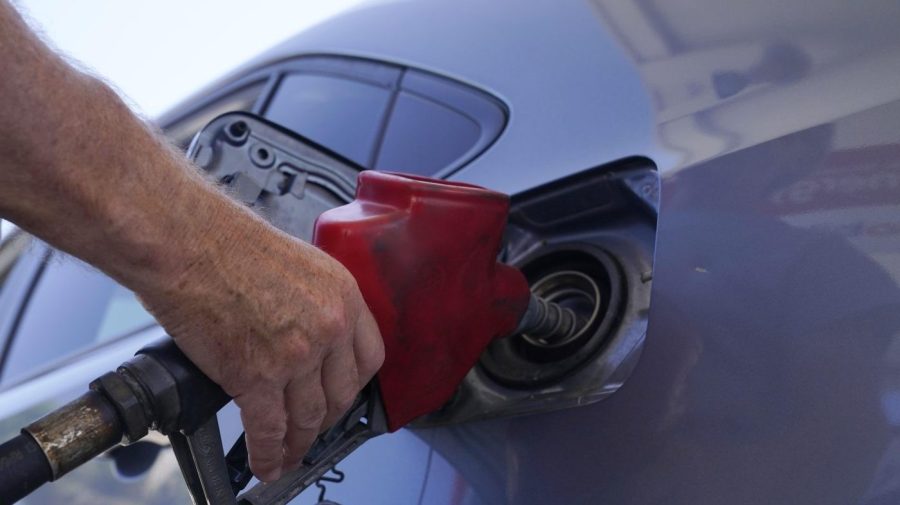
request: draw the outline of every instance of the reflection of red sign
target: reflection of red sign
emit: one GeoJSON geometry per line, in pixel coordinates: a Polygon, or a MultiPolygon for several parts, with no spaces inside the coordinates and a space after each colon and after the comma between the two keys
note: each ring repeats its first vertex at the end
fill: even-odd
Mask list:
{"type": "Polygon", "coordinates": [[[770,199],[774,212],[779,215],[794,214],[808,211],[891,204],[896,205],[900,200],[900,145],[892,144],[850,150],[836,151],[828,155],[821,168],[789,186],[774,193],[770,199]]]}

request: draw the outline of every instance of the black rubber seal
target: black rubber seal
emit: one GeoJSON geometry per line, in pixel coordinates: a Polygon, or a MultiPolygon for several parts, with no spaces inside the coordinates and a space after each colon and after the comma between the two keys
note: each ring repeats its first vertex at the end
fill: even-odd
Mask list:
{"type": "Polygon", "coordinates": [[[601,288],[600,314],[581,338],[568,343],[564,347],[557,349],[540,348],[533,345],[520,335],[515,335],[493,342],[483,354],[480,360],[480,366],[489,376],[499,383],[512,388],[531,388],[555,383],[573,373],[604,349],[604,345],[617,326],[625,303],[625,284],[619,265],[613,257],[602,249],[584,244],[565,244],[546,249],[534,256],[524,259],[520,267],[531,285],[550,273],[562,271],[576,271],[589,277],[601,288]]]}

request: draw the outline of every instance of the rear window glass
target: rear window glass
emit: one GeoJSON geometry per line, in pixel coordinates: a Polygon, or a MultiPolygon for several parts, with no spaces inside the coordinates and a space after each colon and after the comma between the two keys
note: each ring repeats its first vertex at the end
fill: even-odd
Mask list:
{"type": "Polygon", "coordinates": [[[436,173],[459,158],[473,147],[480,137],[480,127],[476,121],[442,104],[405,92],[399,92],[377,161],[376,169],[428,175],[436,173]]]}
{"type": "Polygon", "coordinates": [[[390,102],[391,90],[364,82],[334,76],[311,74],[291,74],[284,77],[265,114],[267,118],[316,142],[366,167],[370,166],[372,154],[384,116],[390,102]]]}

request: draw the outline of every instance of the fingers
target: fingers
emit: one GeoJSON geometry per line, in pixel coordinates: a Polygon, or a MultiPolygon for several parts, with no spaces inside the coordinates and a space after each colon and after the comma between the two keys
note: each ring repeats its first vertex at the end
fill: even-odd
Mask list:
{"type": "Polygon", "coordinates": [[[352,405],[362,385],[359,381],[356,360],[350,351],[332,353],[323,363],[322,376],[322,384],[327,403],[327,411],[322,427],[327,428],[334,424],[352,405]]]}
{"type": "Polygon", "coordinates": [[[326,415],[327,405],[325,394],[321,382],[321,373],[317,366],[312,372],[290,382],[285,390],[285,404],[287,411],[287,421],[288,428],[284,441],[284,459],[282,467],[286,470],[293,469],[299,464],[319,433],[326,415]]]}
{"type": "Polygon", "coordinates": [[[354,350],[359,386],[361,387],[368,383],[381,366],[384,360],[384,347],[380,331],[372,314],[367,308],[363,307],[357,320],[354,337],[354,350]]]}
{"type": "Polygon", "coordinates": [[[285,471],[293,469],[300,463],[319,433],[331,426],[352,406],[360,390],[378,370],[383,360],[383,345],[378,328],[370,312],[365,308],[358,319],[353,338],[353,349],[339,349],[329,354],[322,362],[320,378],[309,376],[292,380],[284,393],[288,418],[288,428],[285,440],[285,453],[283,467],[285,471]],[[360,372],[360,363],[365,368],[360,372]]]}
{"type": "Polygon", "coordinates": [[[283,472],[297,468],[321,431],[338,420],[353,403],[359,391],[376,373],[384,358],[384,349],[379,330],[370,312],[363,306],[353,330],[352,347],[347,339],[325,354],[324,361],[320,358],[294,364],[303,374],[291,378],[284,388],[261,385],[234,399],[241,409],[241,416],[245,429],[251,469],[256,477],[265,482],[277,480],[283,472]]]}
{"type": "Polygon", "coordinates": [[[280,475],[283,464],[283,444],[285,437],[287,418],[284,407],[285,403],[284,393],[277,388],[260,388],[234,399],[240,408],[242,422],[244,426],[251,470],[256,477],[263,481],[268,482],[276,480],[280,475]]]}

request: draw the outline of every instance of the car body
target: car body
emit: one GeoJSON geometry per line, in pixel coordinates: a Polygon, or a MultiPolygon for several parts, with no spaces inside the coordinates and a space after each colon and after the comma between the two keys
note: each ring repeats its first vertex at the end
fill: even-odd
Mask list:
{"type": "MultiPolygon", "coordinates": [[[[632,368],[602,400],[575,407],[405,430],[369,442],[339,466],[348,476],[342,484],[328,484],[326,498],[345,504],[467,504],[896,503],[899,498],[900,419],[900,93],[900,4],[884,0],[858,4],[838,0],[724,3],[707,0],[540,0],[516,2],[383,1],[366,5],[306,31],[252,60],[158,120],[174,141],[184,146],[208,120],[231,109],[253,110],[318,141],[369,168],[379,168],[383,156],[401,168],[478,184],[514,195],[599,167],[634,159],[655,166],[661,182],[647,330],[632,368]],[[406,107],[431,107],[396,124],[385,115],[402,100],[398,89],[409,91],[406,107]]],[[[89,381],[128,358],[138,347],[164,335],[125,289],[23,235],[7,239],[0,254],[0,342],[4,342],[0,387],[0,435],[8,436],[31,419],[81,392],[89,381]]],[[[188,501],[172,454],[158,436],[142,444],[113,451],[36,493],[27,503],[176,503],[188,501]]],[[[220,414],[227,440],[240,432],[233,408],[220,414]]],[[[314,488],[300,497],[297,503],[316,503],[314,488]]]]}

